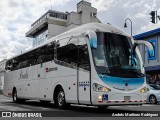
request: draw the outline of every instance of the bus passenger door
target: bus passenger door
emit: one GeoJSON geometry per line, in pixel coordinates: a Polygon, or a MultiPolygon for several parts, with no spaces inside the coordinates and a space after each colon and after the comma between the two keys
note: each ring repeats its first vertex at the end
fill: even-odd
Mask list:
{"type": "Polygon", "coordinates": [[[78,56],[78,72],[77,70],[78,76],[78,99],[80,104],[91,104],[90,101],[90,66],[89,57],[88,48],[86,42],[84,38],[80,38],[79,41],[78,56]]]}

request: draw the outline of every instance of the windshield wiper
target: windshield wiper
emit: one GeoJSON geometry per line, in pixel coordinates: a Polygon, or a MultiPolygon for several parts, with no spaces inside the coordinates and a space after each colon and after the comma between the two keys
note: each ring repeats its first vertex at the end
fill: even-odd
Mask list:
{"type": "Polygon", "coordinates": [[[114,69],[115,68],[121,68],[123,66],[118,65],[116,66],[108,67],[108,69],[103,72],[101,72],[102,75],[111,74],[110,70],[114,69]]]}
{"type": "Polygon", "coordinates": [[[110,70],[108,69],[103,72],[100,74],[105,75],[110,74],[110,70]]]}
{"type": "Polygon", "coordinates": [[[141,76],[139,77],[144,77],[146,75],[144,74],[140,71],[135,69],[125,69],[128,70],[130,72],[134,72],[138,74],[139,75],[141,76]]]}

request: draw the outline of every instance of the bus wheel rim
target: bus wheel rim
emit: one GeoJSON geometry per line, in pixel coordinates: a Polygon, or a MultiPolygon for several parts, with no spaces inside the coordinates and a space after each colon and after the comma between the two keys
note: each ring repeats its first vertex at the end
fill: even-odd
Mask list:
{"type": "Polygon", "coordinates": [[[58,102],[59,106],[62,106],[64,102],[64,92],[60,91],[62,92],[59,92],[58,97],[58,102]]]}
{"type": "Polygon", "coordinates": [[[15,90],[14,95],[14,101],[18,100],[17,99],[17,94],[15,90]]]}

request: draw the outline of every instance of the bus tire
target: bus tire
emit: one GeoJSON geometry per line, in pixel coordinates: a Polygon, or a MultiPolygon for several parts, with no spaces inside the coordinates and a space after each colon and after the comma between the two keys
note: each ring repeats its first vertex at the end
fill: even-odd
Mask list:
{"type": "Polygon", "coordinates": [[[22,103],[26,101],[23,99],[19,99],[17,95],[17,90],[15,89],[17,88],[13,89],[13,97],[12,95],[13,99],[13,102],[18,103],[22,103]]]}
{"type": "Polygon", "coordinates": [[[16,89],[13,89],[13,102],[17,103],[18,102],[17,91],[16,89]]]}
{"type": "Polygon", "coordinates": [[[68,105],[67,103],[66,103],[64,90],[62,88],[61,86],[60,89],[59,87],[56,93],[55,99],[55,103],[56,107],[60,108],[61,109],[66,109],[68,105]]]}

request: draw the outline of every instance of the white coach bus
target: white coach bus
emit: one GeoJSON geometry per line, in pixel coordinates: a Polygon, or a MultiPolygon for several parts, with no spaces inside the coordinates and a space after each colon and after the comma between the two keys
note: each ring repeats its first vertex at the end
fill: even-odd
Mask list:
{"type": "Polygon", "coordinates": [[[146,102],[146,94],[147,90],[146,85],[146,78],[143,64],[137,45],[142,43],[146,45],[151,55],[153,54],[153,50],[152,45],[145,41],[135,41],[127,34],[118,28],[108,24],[96,23],[90,23],[78,27],[61,34],[28,51],[9,59],[6,63],[5,71],[4,90],[4,95],[12,97],[14,102],[21,102],[32,99],[39,100],[42,102],[54,102],[58,108],[64,108],[71,104],[78,104],[98,106],[98,108],[105,108],[112,105],[121,105],[142,104],[146,102]]]}

